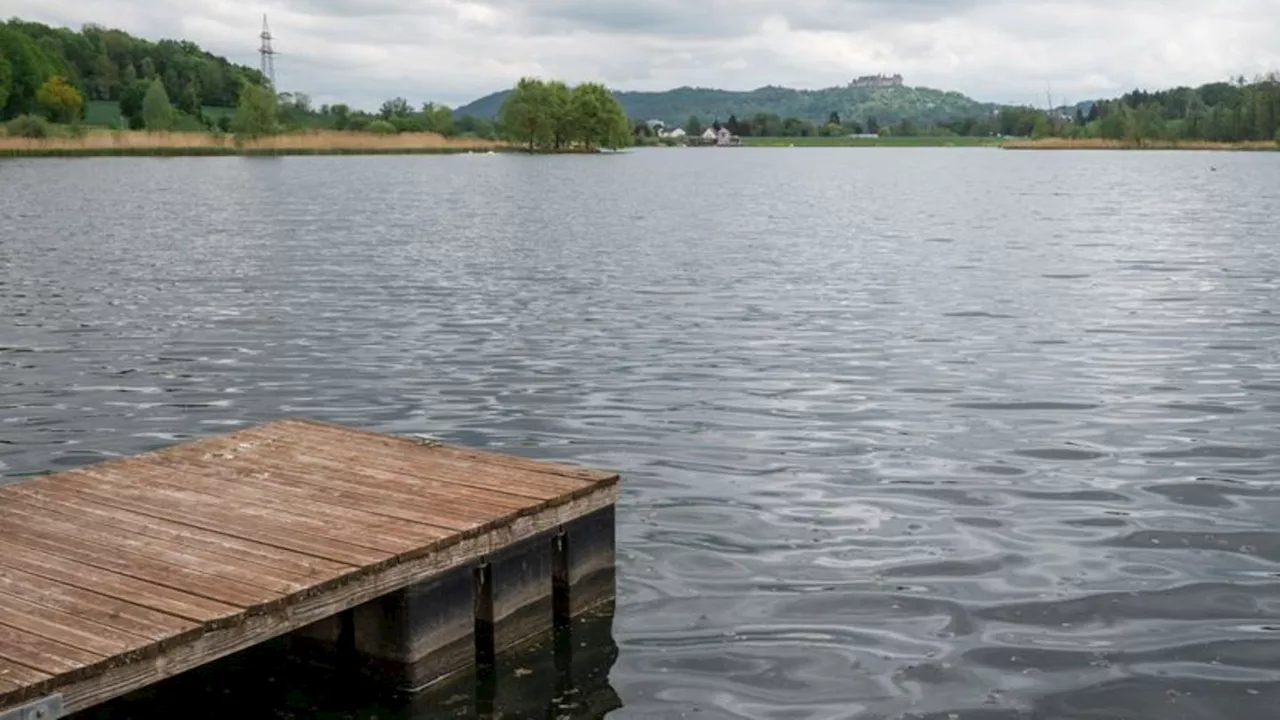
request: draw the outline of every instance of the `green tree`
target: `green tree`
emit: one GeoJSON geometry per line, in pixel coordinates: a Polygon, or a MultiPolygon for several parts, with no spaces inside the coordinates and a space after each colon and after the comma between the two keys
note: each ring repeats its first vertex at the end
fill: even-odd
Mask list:
{"type": "Polygon", "coordinates": [[[424,104],[422,112],[424,130],[448,137],[455,135],[457,131],[454,121],[452,110],[446,105],[429,102],[424,104]]]}
{"type": "Polygon", "coordinates": [[[1043,139],[1052,135],[1052,128],[1047,117],[1041,114],[1035,117],[1031,135],[1033,139],[1043,139]]]}
{"type": "Polygon", "coordinates": [[[484,119],[468,114],[457,119],[456,126],[457,131],[465,135],[479,138],[490,139],[494,138],[494,129],[491,123],[484,119]]]}
{"type": "Polygon", "coordinates": [[[0,112],[5,107],[8,101],[12,88],[13,75],[12,66],[6,55],[0,53],[0,112]]]}
{"type": "Polygon", "coordinates": [[[397,97],[383,103],[378,114],[385,120],[389,120],[395,117],[405,117],[413,114],[413,109],[407,100],[401,97],[397,97]]]}
{"type": "Polygon", "coordinates": [[[107,100],[119,94],[121,84],[119,72],[116,66],[104,52],[97,55],[94,60],[87,79],[87,86],[92,97],[99,100],[107,100]]]}
{"type": "Polygon", "coordinates": [[[546,83],[536,78],[526,77],[521,79],[504,101],[499,114],[499,120],[505,137],[526,146],[530,153],[534,152],[538,145],[545,145],[547,139],[551,137],[554,122],[550,115],[546,100],[548,93],[546,83]]]}
{"type": "Polygon", "coordinates": [[[572,92],[564,82],[557,80],[551,80],[546,83],[544,88],[547,110],[551,118],[551,127],[552,145],[555,150],[559,150],[565,147],[574,137],[577,124],[573,102],[572,92]]]}
{"type": "MultiPolygon", "coordinates": [[[[630,124],[622,107],[602,84],[589,82],[577,85],[572,92],[572,111],[576,133],[576,139],[585,149],[590,150],[602,147],[620,147],[624,145],[618,133],[620,127],[630,128],[630,124]]],[[[630,138],[630,131],[624,133],[630,138]]]]}
{"type": "Polygon", "coordinates": [[[178,100],[177,107],[180,111],[196,118],[200,118],[202,114],[202,109],[200,95],[195,82],[193,81],[187,83],[183,91],[178,100]]]}
{"type": "Polygon", "coordinates": [[[150,84],[143,99],[142,106],[143,123],[146,129],[152,131],[161,131],[171,129],[174,120],[172,107],[164,85],[160,78],[155,78],[150,84]]]}
{"type": "Polygon", "coordinates": [[[6,105],[0,109],[0,117],[14,117],[34,111],[37,107],[36,94],[45,81],[54,75],[54,63],[36,42],[29,37],[10,26],[0,24],[0,54],[6,58],[10,69],[10,87],[6,105]]]}
{"type": "Polygon", "coordinates": [[[631,131],[631,125],[620,103],[615,100],[617,107],[613,115],[613,121],[606,139],[600,144],[614,150],[632,145],[635,137],[631,131]]]}
{"type": "Polygon", "coordinates": [[[690,115],[684,126],[684,129],[689,136],[694,137],[700,136],[704,130],[703,122],[695,115],[690,115]]]}
{"type": "Polygon", "coordinates": [[[79,120],[82,116],[84,101],[80,93],[60,77],[53,77],[45,82],[37,92],[36,101],[48,119],[54,122],[63,123],[71,123],[79,120]]]}
{"type": "Polygon", "coordinates": [[[336,104],[330,106],[328,114],[332,119],[332,125],[335,130],[346,130],[350,128],[351,122],[351,108],[345,104],[336,104]]]}
{"type": "Polygon", "coordinates": [[[122,116],[126,119],[130,128],[135,130],[145,128],[143,113],[143,102],[150,86],[146,80],[136,80],[124,88],[120,96],[119,105],[122,116]]]}
{"type": "Polygon", "coordinates": [[[251,138],[272,134],[278,131],[277,122],[277,96],[270,89],[260,86],[246,86],[241,92],[231,130],[239,136],[251,138]]]}

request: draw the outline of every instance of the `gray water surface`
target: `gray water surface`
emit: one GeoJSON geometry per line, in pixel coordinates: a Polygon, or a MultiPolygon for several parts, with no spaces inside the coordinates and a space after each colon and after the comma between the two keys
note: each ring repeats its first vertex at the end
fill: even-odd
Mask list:
{"type": "Polygon", "coordinates": [[[984,149],[741,149],[637,151],[608,157],[432,157],[0,161],[0,483],[276,418],[299,415],[620,470],[625,478],[619,514],[619,602],[612,632],[620,650],[608,678],[623,706],[611,717],[1238,720],[1272,718],[1280,695],[1280,165],[1272,154],[1010,152],[984,149]]]}

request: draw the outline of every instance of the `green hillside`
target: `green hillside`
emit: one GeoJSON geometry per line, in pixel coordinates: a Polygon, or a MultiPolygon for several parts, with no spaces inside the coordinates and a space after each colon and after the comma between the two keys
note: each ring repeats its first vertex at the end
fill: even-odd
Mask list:
{"type": "Polygon", "coordinates": [[[0,24],[0,120],[38,111],[37,92],[46,81],[56,76],[64,79],[83,97],[86,121],[107,124],[119,121],[118,102],[130,87],[159,79],[177,109],[195,116],[201,107],[234,107],[244,86],[264,84],[264,79],[259,71],[208,53],[192,42],[175,40],[147,41],[121,31],[91,24],[75,30],[14,19],[0,24]]]}
{"type": "MultiPolygon", "coordinates": [[[[881,125],[905,120],[923,125],[988,115],[996,111],[999,106],[974,100],[960,93],[921,87],[863,88],[835,87],[818,90],[800,90],[768,86],[748,92],[686,87],[660,92],[614,92],[631,118],[641,120],[657,119],[669,123],[683,124],[691,115],[705,123],[735,115],[740,118],[766,113],[785,118],[794,117],[816,123],[826,121],[834,111],[843,119],[864,122],[871,118],[881,125]]],[[[455,110],[455,116],[472,115],[485,118],[495,118],[509,90],[486,96],[455,110]]]]}

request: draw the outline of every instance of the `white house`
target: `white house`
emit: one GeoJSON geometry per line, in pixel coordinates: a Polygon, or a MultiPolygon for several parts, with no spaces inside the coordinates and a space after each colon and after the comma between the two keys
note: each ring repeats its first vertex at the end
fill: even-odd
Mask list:
{"type": "Polygon", "coordinates": [[[727,128],[722,126],[718,131],[711,127],[706,128],[701,137],[703,144],[722,146],[726,146],[738,144],[738,140],[727,128]]]}

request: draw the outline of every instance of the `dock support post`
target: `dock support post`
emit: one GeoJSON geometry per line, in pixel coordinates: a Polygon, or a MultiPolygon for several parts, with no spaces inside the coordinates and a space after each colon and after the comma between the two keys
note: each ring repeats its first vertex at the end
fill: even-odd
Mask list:
{"type": "Polygon", "coordinates": [[[566,523],[557,539],[556,552],[556,609],[557,621],[562,623],[571,618],[580,616],[598,605],[615,599],[616,591],[615,545],[615,507],[611,505],[566,523]]]}
{"type": "Polygon", "coordinates": [[[363,662],[366,671],[379,680],[390,681],[400,690],[414,692],[473,664],[475,624],[473,602],[474,573],[471,567],[465,565],[356,607],[353,611],[353,649],[363,662]]]}
{"type": "Polygon", "coordinates": [[[308,654],[313,661],[346,668],[353,664],[377,685],[391,685],[404,692],[417,692],[474,665],[496,665],[502,654],[541,636],[556,627],[565,628],[616,599],[615,508],[611,505],[509,546],[498,548],[476,562],[455,568],[295,631],[294,643],[320,650],[308,654]]]}
{"type": "Polygon", "coordinates": [[[512,648],[533,637],[551,629],[554,623],[553,600],[553,533],[542,533],[519,543],[498,550],[488,556],[487,577],[491,583],[487,600],[491,606],[477,608],[477,621],[481,627],[487,622],[491,624],[493,653],[497,654],[512,648]]]}

